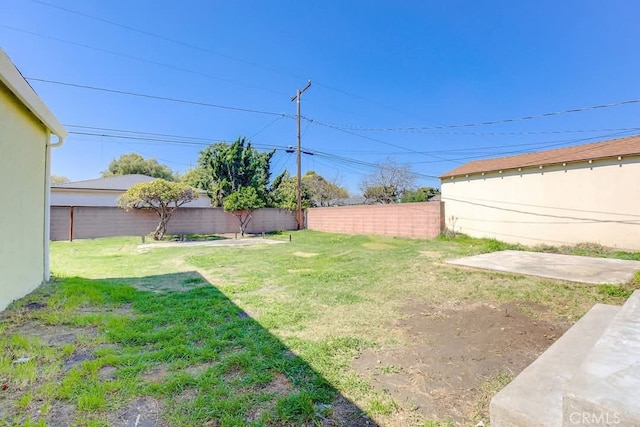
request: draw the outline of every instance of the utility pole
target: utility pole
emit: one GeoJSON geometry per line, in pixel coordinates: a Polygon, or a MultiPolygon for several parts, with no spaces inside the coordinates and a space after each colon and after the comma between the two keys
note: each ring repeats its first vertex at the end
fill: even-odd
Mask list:
{"type": "Polygon", "coordinates": [[[290,98],[292,102],[295,100],[297,104],[297,175],[297,210],[296,217],[298,230],[302,229],[303,223],[301,196],[301,129],[300,120],[301,116],[300,111],[300,106],[301,96],[311,85],[310,79],[303,89],[297,90],[296,94],[290,98]]]}

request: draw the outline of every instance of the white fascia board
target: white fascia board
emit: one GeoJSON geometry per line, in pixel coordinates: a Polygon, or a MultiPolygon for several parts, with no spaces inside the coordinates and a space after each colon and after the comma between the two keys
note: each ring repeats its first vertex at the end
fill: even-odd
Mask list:
{"type": "Polygon", "coordinates": [[[0,48],[0,80],[46,127],[62,141],[68,134],[67,130],[63,126],[48,108],[27,82],[17,68],[3,50],[0,48]]]}

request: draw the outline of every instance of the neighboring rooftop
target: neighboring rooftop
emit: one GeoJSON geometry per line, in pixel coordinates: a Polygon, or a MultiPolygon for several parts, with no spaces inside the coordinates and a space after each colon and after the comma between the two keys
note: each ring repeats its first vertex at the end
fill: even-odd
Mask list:
{"type": "Polygon", "coordinates": [[[575,146],[505,157],[474,161],[465,164],[443,174],[440,178],[446,178],[456,176],[528,167],[535,167],[556,164],[576,162],[609,158],[615,158],[619,156],[640,155],[640,135],[630,137],[575,146]]]}
{"type": "Polygon", "coordinates": [[[52,184],[52,188],[69,189],[102,190],[126,191],[133,186],[140,183],[153,181],[155,178],[140,174],[129,174],[96,179],[71,182],[59,184],[52,184]]]}

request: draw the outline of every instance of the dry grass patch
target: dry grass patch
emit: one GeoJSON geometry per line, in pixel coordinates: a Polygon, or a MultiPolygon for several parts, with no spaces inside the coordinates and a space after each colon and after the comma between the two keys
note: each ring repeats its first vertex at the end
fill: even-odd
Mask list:
{"type": "Polygon", "coordinates": [[[293,255],[298,257],[305,258],[310,258],[315,257],[319,255],[319,253],[306,252],[296,251],[298,252],[294,252],[293,255]]]}

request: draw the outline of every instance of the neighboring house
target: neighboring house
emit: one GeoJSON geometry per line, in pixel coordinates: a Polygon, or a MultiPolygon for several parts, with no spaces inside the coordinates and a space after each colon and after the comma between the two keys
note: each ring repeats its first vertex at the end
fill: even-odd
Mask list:
{"type": "Polygon", "coordinates": [[[440,177],[442,185],[442,199],[445,203],[446,227],[476,237],[487,237],[510,242],[531,245],[544,244],[559,245],[589,242],[624,249],[640,250],[640,135],[613,140],[508,157],[469,162],[446,173],[440,177]]]}
{"type": "MultiPolygon", "coordinates": [[[[132,186],[140,183],[153,181],[155,178],[139,174],[130,174],[96,179],[56,184],[51,186],[51,206],[65,206],[118,207],[117,198],[132,186]]],[[[184,205],[184,208],[203,207],[210,207],[211,201],[204,191],[201,191],[198,199],[184,205]]]]}
{"type": "Polygon", "coordinates": [[[61,145],[68,133],[27,82],[5,53],[0,48],[0,174],[3,184],[0,188],[0,199],[5,204],[0,222],[0,311],[4,310],[10,302],[23,297],[49,279],[49,192],[51,164],[50,149],[61,145]],[[57,142],[52,141],[51,135],[57,136],[57,142]]]}
{"type": "Polygon", "coordinates": [[[333,206],[347,206],[362,205],[366,204],[367,200],[365,197],[359,196],[351,196],[353,197],[343,198],[331,200],[330,205],[333,206]]]}

